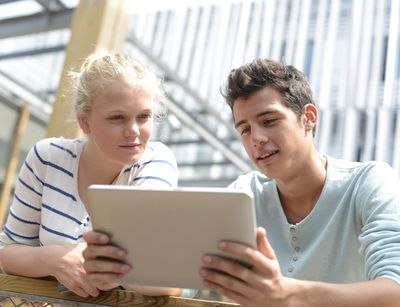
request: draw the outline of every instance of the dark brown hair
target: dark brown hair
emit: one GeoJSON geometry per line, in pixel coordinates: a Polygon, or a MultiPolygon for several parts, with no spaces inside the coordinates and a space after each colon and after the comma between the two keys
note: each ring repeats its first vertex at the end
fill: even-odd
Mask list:
{"type": "Polygon", "coordinates": [[[305,104],[314,104],[312,96],[312,91],[305,75],[293,66],[284,64],[268,59],[256,59],[251,62],[232,70],[229,75],[225,87],[221,89],[221,93],[232,110],[235,102],[239,97],[248,97],[255,92],[261,89],[269,86],[279,91],[282,96],[284,104],[295,112],[299,117],[305,104]]]}

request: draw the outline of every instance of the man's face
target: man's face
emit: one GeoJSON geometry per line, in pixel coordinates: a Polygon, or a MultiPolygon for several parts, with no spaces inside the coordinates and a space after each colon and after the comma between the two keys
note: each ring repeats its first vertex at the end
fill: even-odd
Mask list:
{"type": "Polygon", "coordinates": [[[235,127],[239,134],[245,149],[250,159],[266,176],[277,179],[289,179],[301,170],[302,164],[310,155],[312,148],[312,133],[306,133],[306,116],[299,117],[289,108],[284,105],[281,94],[272,87],[266,87],[254,93],[248,97],[240,97],[234,102],[233,113],[235,127]]]}

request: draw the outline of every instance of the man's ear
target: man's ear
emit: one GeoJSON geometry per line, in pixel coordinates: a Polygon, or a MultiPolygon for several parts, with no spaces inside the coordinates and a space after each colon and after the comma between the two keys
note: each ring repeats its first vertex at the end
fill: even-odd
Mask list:
{"type": "Polygon", "coordinates": [[[90,127],[88,121],[87,114],[81,114],[77,116],[78,122],[81,129],[85,134],[89,134],[91,131],[90,132],[90,127]]]}
{"type": "Polygon", "coordinates": [[[305,135],[309,134],[314,135],[315,131],[315,125],[317,121],[318,115],[318,110],[316,106],[310,103],[307,103],[303,108],[303,114],[301,118],[304,126],[305,131],[305,135]]]}
{"type": "Polygon", "coordinates": [[[304,123],[310,125],[314,126],[317,121],[318,115],[318,110],[316,106],[310,103],[307,103],[303,108],[303,115],[304,123]]]}

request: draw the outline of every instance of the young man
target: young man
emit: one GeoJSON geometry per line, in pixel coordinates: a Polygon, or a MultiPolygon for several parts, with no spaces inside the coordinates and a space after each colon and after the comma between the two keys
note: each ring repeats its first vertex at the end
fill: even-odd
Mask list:
{"type": "Polygon", "coordinates": [[[207,255],[203,259],[204,267],[200,272],[205,286],[245,306],[400,306],[400,182],[398,176],[387,164],[375,162],[360,163],[338,160],[317,152],[314,145],[314,131],[318,117],[318,111],[313,101],[310,87],[304,75],[295,68],[270,60],[256,60],[230,72],[224,95],[232,111],[234,124],[249,157],[259,170],[242,176],[233,183],[232,187],[245,189],[254,195],[257,223],[261,227],[257,229],[257,249],[222,241],[219,246],[221,250],[243,258],[253,265],[251,269],[223,258],[207,255]]]}
{"type": "MultiPolygon", "coordinates": [[[[394,171],[386,164],[374,162],[357,163],[334,159],[315,151],[313,133],[318,117],[318,110],[313,103],[311,89],[303,74],[293,67],[268,60],[256,60],[231,72],[224,95],[232,110],[234,123],[249,157],[259,170],[240,177],[231,185],[236,188],[246,189],[254,195],[258,227],[257,232],[258,249],[222,241],[219,246],[224,251],[243,258],[253,265],[251,269],[225,259],[209,255],[204,256],[204,266],[200,272],[205,286],[245,306],[305,306],[309,307],[350,306],[400,306],[400,181],[394,171]]],[[[89,245],[84,253],[86,269],[90,280],[94,282],[105,282],[119,278],[124,273],[122,264],[115,262],[102,263],[98,257],[104,256],[122,261],[125,256],[123,252],[109,245],[107,236],[90,231],[84,236],[89,245]]]]}

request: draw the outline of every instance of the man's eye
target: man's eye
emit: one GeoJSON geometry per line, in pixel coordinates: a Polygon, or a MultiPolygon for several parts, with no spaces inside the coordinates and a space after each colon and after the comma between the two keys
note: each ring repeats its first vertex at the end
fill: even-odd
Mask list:
{"type": "Polygon", "coordinates": [[[244,128],[240,130],[240,135],[245,135],[246,134],[251,130],[248,128],[244,128]]]}
{"type": "Polygon", "coordinates": [[[264,121],[264,125],[268,126],[273,124],[278,120],[276,119],[269,119],[264,121]]]}

